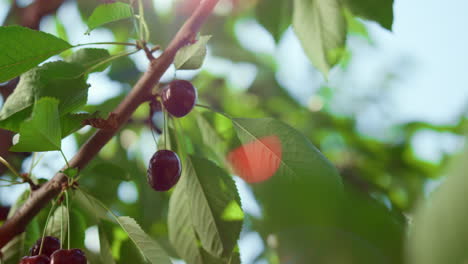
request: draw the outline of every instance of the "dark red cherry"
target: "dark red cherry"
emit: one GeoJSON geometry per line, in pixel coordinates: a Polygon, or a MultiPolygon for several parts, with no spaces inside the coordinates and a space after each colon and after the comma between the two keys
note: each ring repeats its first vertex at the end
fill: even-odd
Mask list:
{"type": "MultiPolygon", "coordinates": [[[[50,236],[45,236],[44,239],[43,246],[41,254],[50,257],[53,253],[61,248],[60,241],[58,238],[50,236]]],[[[39,238],[30,250],[30,255],[33,256],[39,255],[39,253],[42,241],[42,238],[39,238]]]]}
{"type": "Polygon", "coordinates": [[[162,102],[165,108],[172,115],[176,117],[182,117],[188,114],[193,108],[195,104],[197,98],[197,94],[196,90],[193,85],[189,82],[184,80],[175,80],[163,89],[161,94],[162,102]]]}
{"type": "Polygon", "coordinates": [[[19,264],[49,264],[50,262],[50,258],[44,255],[39,255],[37,256],[28,256],[24,257],[20,260],[19,264]]]}
{"type": "Polygon", "coordinates": [[[62,249],[57,251],[52,254],[50,264],[87,264],[87,259],[84,252],[82,250],[78,249],[74,249],[66,250],[62,249]]]}
{"type": "Polygon", "coordinates": [[[158,150],[152,157],[149,163],[149,167],[147,173],[148,182],[153,189],[157,191],[166,191],[173,187],[178,181],[180,177],[181,173],[181,166],[180,161],[178,156],[175,152],[168,150],[158,150]]]}

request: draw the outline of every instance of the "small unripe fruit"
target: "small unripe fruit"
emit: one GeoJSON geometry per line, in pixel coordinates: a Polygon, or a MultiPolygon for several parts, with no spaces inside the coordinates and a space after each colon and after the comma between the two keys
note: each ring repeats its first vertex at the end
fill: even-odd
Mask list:
{"type": "Polygon", "coordinates": [[[181,173],[181,165],[180,160],[178,156],[175,152],[168,150],[159,150],[154,154],[149,163],[149,166],[147,172],[147,176],[148,182],[153,189],[157,191],[167,191],[173,187],[178,181],[180,177],[181,173]]]}
{"type": "MultiPolygon", "coordinates": [[[[50,257],[53,253],[61,248],[60,241],[58,238],[50,236],[45,236],[47,237],[44,237],[43,245],[41,255],[46,255],[44,256],[50,257]]],[[[42,241],[42,238],[39,238],[30,250],[30,255],[33,256],[39,255],[39,253],[42,241]]]]}
{"type": "Polygon", "coordinates": [[[50,258],[44,255],[40,255],[38,256],[28,256],[24,257],[20,260],[19,264],[49,264],[50,262],[50,258]]]}
{"type": "Polygon", "coordinates": [[[162,90],[161,95],[162,102],[166,110],[173,116],[178,117],[182,117],[188,114],[192,110],[195,105],[197,97],[197,93],[195,88],[190,82],[183,80],[174,80],[167,86],[162,90]]]}
{"type": "Polygon", "coordinates": [[[87,264],[87,259],[84,252],[82,250],[78,249],[71,249],[69,250],[59,250],[53,253],[51,257],[51,261],[50,264],[87,264]]]}

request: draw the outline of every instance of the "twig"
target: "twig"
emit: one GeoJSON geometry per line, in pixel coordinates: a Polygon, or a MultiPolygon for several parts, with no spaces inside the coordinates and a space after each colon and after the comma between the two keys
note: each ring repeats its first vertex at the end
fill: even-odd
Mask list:
{"type": "MultiPolygon", "coordinates": [[[[80,170],[84,168],[115,134],[130,118],[133,113],[141,103],[145,102],[146,96],[159,81],[161,77],[167,70],[172,63],[177,52],[180,48],[188,44],[190,40],[197,34],[201,27],[213,10],[219,0],[203,0],[195,11],[178,32],[165,51],[156,59],[152,61],[149,68],[139,80],[131,91],[123,100],[117,108],[112,112],[116,114],[118,125],[117,129],[107,130],[99,130],[83,145],[75,156],[70,161],[70,167],[76,168],[80,170]]],[[[67,176],[59,172],[48,182],[32,193],[30,197],[17,212],[0,227],[0,249],[13,238],[24,231],[27,225],[35,215],[62,191],[62,184],[67,182],[67,176]]]]}

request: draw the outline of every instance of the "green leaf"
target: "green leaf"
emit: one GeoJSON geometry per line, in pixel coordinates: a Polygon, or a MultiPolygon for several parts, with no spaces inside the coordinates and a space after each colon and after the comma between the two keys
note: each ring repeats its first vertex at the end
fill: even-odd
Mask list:
{"type": "Polygon", "coordinates": [[[97,174],[101,177],[106,177],[125,181],[129,181],[130,180],[130,176],[126,169],[114,163],[110,162],[101,162],[92,167],[91,170],[92,172],[97,174]]]}
{"type": "Polygon", "coordinates": [[[226,145],[224,141],[213,127],[205,118],[201,113],[196,113],[196,118],[198,126],[201,132],[203,142],[207,147],[211,148],[216,155],[218,161],[224,164],[226,163],[225,154],[226,151],[224,147],[226,145]]]}
{"type": "Polygon", "coordinates": [[[360,16],[364,18],[378,22],[381,26],[389,30],[392,30],[393,18],[393,0],[382,0],[378,1],[370,0],[345,0],[344,2],[350,9],[355,15],[360,16]]]}
{"type": "Polygon", "coordinates": [[[92,113],[94,114],[86,113],[68,113],[70,114],[62,115],[60,121],[62,138],[63,138],[75,132],[84,126],[83,122],[87,119],[94,118],[98,116],[98,113],[92,113]]]}
{"type": "Polygon", "coordinates": [[[198,242],[191,218],[190,202],[185,191],[185,186],[182,186],[182,182],[178,182],[170,199],[169,206],[168,219],[169,239],[174,248],[181,258],[187,261],[187,263],[198,264],[203,264],[202,257],[198,243],[198,242]]]}
{"type": "Polygon", "coordinates": [[[258,3],[256,10],[256,16],[259,23],[263,26],[270,32],[277,43],[279,42],[283,34],[291,24],[292,20],[292,12],[293,8],[292,1],[276,0],[263,0],[258,3]]]}
{"type": "Polygon", "coordinates": [[[87,228],[86,221],[84,217],[80,211],[74,208],[73,207],[70,211],[70,238],[71,248],[84,248],[85,234],[84,230],[87,228]]]}
{"type": "Polygon", "coordinates": [[[193,227],[201,241],[203,248],[216,257],[229,256],[232,252],[238,240],[242,224],[243,217],[235,219],[226,219],[222,216],[231,203],[236,203],[240,207],[240,199],[234,181],[225,171],[218,167],[213,162],[197,157],[191,156],[186,159],[185,167],[183,171],[183,182],[180,184],[183,186],[188,198],[190,207],[193,227]]]}
{"type": "MultiPolygon", "coordinates": [[[[68,214],[68,210],[64,205],[60,205],[62,206],[57,207],[54,212],[51,218],[50,219],[45,232],[47,236],[52,236],[60,238],[61,236],[62,225],[63,227],[63,235],[67,234],[68,226],[67,220],[68,214]]],[[[64,242],[63,240],[62,243],[64,242]]]]}
{"type": "Polygon", "coordinates": [[[217,258],[208,253],[202,248],[192,223],[192,212],[197,210],[191,209],[191,204],[188,196],[186,192],[186,183],[184,178],[176,186],[170,199],[169,206],[168,219],[169,239],[179,256],[188,263],[194,264],[217,263],[215,264],[228,263],[234,263],[225,258],[223,259],[217,258]]]}
{"type": "Polygon", "coordinates": [[[118,222],[130,238],[141,251],[141,252],[147,259],[150,263],[155,264],[159,264],[172,263],[170,259],[166,253],[161,247],[161,246],[145,233],[134,219],[126,216],[118,217],[117,220],[118,222]]]}
{"type": "Polygon", "coordinates": [[[85,69],[93,69],[89,72],[97,72],[104,71],[110,64],[110,62],[104,62],[110,58],[110,54],[108,50],[104,49],[94,48],[84,48],[86,49],[81,49],[75,52],[69,57],[65,60],[68,62],[73,63],[80,65],[85,69]]]}
{"type": "Polygon", "coordinates": [[[351,14],[350,11],[346,10],[345,13],[346,18],[348,26],[348,33],[360,36],[371,42],[370,36],[365,24],[351,14]]]}
{"type": "Polygon", "coordinates": [[[93,12],[89,18],[87,23],[89,30],[85,33],[88,34],[94,29],[105,24],[116,21],[132,17],[133,13],[132,7],[128,4],[120,2],[115,2],[115,3],[99,5],[93,12]]]}
{"type": "Polygon", "coordinates": [[[252,186],[256,194],[256,198],[262,203],[266,219],[271,221],[272,228],[280,229],[285,226],[302,224],[311,225],[331,225],[336,223],[343,196],[343,188],[340,175],[336,169],[305,136],[283,122],[268,118],[256,119],[236,118],[232,120],[239,139],[244,146],[231,151],[229,161],[238,167],[237,171],[241,173],[251,173],[250,177],[263,177],[258,181],[253,181],[252,186]],[[266,140],[274,139],[273,144],[268,144],[266,140]],[[248,153],[242,154],[241,150],[248,153]]]}
{"type": "Polygon", "coordinates": [[[174,60],[174,64],[177,69],[199,69],[203,64],[206,55],[207,49],[206,51],[206,46],[211,37],[212,36],[201,36],[196,43],[181,48],[177,53],[174,60]]]}
{"type": "Polygon", "coordinates": [[[453,160],[449,170],[448,175],[443,184],[433,192],[428,200],[421,203],[413,219],[409,237],[409,263],[413,264],[420,263],[430,264],[455,263],[465,263],[468,258],[468,251],[465,249],[468,242],[468,231],[467,227],[468,207],[467,208],[468,199],[466,192],[468,185],[466,178],[466,162],[468,159],[468,148],[464,153],[453,160]]]}
{"type": "Polygon", "coordinates": [[[80,208],[97,223],[101,221],[101,220],[112,221],[112,218],[109,217],[107,210],[102,207],[99,200],[88,194],[79,189],[75,191],[73,197],[73,201],[77,203],[80,208]]]}
{"type": "Polygon", "coordinates": [[[0,50],[2,51],[0,54],[0,83],[7,81],[19,75],[36,66],[41,62],[54,55],[62,52],[72,47],[69,43],[50,34],[18,26],[8,26],[4,27],[0,27],[0,50]]]}
{"type": "Polygon", "coordinates": [[[42,97],[54,97],[60,101],[59,108],[60,115],[64,115],[77,109],[85,104],[87,100],[87,95],[89,86],[82,75],[84,70],[81,66],[61,61],[57,61],[42,65],[23,74],[18,85],[12,94],[7,99],[0,112],[0,127],[6,129],[17,132],[19,131],[19,127],[24,120],[31,112],[31,106],[42,97]]]}
{"type": "Polygon", "coordinates": [[[18,143],[11,147],[10,151],[17,152],[35,152],[57,150],[61,150],[61,138],[60,119],[58,111],[58,100],[45,97],[38,101],[35,106],[31,118],[28,120],[24,121],[20,128],[20,138],[18,143]]]}
{"type": "Polygon", "coordinates": [[[74,178],[78,175],[79,171],[77,168],[74,168],[71,167],[67,168],[62,172],[70,178],[74,178]]]}
{"type": "Polygon", "coordinates": [[[109,264],[115,264],[115,260],[113,259],[112,252],[110,246],[109,241],[105,232],[102,226],[99,226],[99,231],[100,251],[100,256],[102,263],[109,264]]]}
{"type": "Polygon", "coordinates": [[[327,77],[330,69],[337,64],[343,53],[346,37],[346,22],[343,11],[341,0],[294,0],[293,25],[295,31],[303,47],[305,52],[313,64],[327,77]]]}

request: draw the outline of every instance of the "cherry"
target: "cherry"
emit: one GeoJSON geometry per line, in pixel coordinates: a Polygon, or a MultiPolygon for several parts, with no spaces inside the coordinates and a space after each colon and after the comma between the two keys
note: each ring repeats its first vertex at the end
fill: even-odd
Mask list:
{"type": "Polygon", "coordinates": [[[180,161],[178,156],[175,152],[168,150],[158,150],[152,157],[150,161],[149,166],[147,173],[148,182],[153,189],[157,191],[166,191],[173,187],[178,181],[180,177],[181,172],[181,168],[180,161]]]}
{"type": "Polygon", "coordinates": [[[161,94],[162,102],[165,108],[172,115],[176,117],[182,117],[188,114],[193,108],[195,104],[197,98],[197,94],[196,90],[193,85],[189,82],[184,80],[174,80],[167,86],[163,89],[161,94]]]}
{"type": "Polygon", "coordinates": [[[50,258],[44,255],[39,255],[37,256],[26,256],[21,259],[19,263],[20,264],[49,264],[50,262],[50,258]]]}
{"type": "MultiPolygon", "coordinates": [[[[44,256],[50,257],[53,253],[61,248],[60,241],[58,238],[50,236],[45,236],[44,239],[43,246],[41,254],[46,255],[44,256]]],[[[30,255],[33,256],[39,255],[39,253],[42,241],[42,238],[39,238],[30,250],[30,255]]]]}
{"type": "Polygon", "coordinates": [[[82,250],[78,249],[73,249],[67,250],[61,249],[63,250],[58,250],[52,254],[50,264],[87,264],[87,259],[84,252],[82,250]]]}

